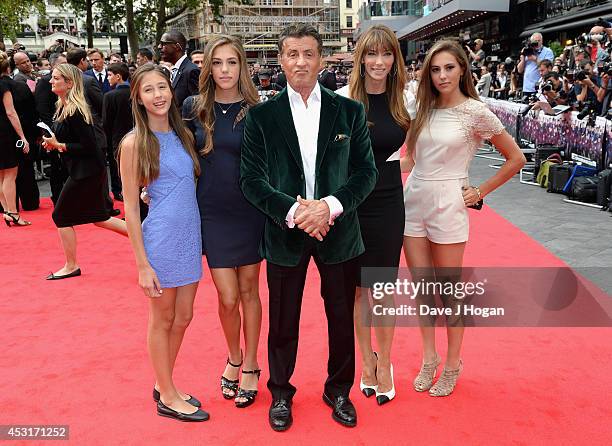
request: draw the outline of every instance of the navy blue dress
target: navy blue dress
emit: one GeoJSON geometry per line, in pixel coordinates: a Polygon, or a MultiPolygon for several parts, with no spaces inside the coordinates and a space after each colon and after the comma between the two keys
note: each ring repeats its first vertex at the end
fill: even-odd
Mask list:
{"type": "MultiPolygon", "coordinates": [[[[210,268],[231,268],[258,263],[262,260],[259,249],[263,234],[265,216],[247,201],[239,187],[241,145],[244,128],[244,119],[234,123],[244,104],[240,102],[232,104],[215,104],[215,125],[213,135],[213,149],[206,157],[200,157],[201,173],[197,185],[197,199],[200,211],[202,238],[202,249],[210,268]]],[[[194,116],[194,96],[186,99],[183,105],[183,117],[195,136],[197,149],[204,147],[204,131],[198,118],[194,116]]]]}

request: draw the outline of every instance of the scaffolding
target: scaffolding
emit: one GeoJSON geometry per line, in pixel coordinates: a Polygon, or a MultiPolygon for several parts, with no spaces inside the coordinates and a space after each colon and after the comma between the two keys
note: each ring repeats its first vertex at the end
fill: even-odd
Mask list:
{"type": "Polygon", "coordinates": [[[214,23],[210,9],[206,6],[197,11],[197,38],[200,46],[204,46],[210,36],[219,33],[231,34],[240,37],[246,50],[249,61],[258,60],[265,63],[270,59],[275,59],[277,55],[277,43],[280,32],[286,27],[295,23],[306,23],[316,27],[322,37],[325,52],[331,53],[337,51],[341,46],[340,31],[339,0],[255,0],[253,5],[241,5],[227,1],[222,9],[222,15],[220,25],[214,23]]]}

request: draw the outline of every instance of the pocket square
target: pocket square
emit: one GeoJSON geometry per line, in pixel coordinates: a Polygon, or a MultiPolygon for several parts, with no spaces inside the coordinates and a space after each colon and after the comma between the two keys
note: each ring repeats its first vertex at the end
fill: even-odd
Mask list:
{"type": "Polygon", "coordinates": [[[336,142],[351,138],[348,135],[344,134],[337,134],[335,137],[333,142],[336,142]]]}

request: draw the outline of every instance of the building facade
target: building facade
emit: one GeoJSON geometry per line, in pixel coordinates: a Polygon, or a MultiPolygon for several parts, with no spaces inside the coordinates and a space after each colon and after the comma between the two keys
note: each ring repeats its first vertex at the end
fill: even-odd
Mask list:
{"type": "MultiPolygon", "coordinates": [[[[85,15],[74,12],[69,6],[60,1],[46,0],[46,16],[41,16],[35,13],[22,22],[22,32],[17,35],[17,40],[25,46],[28,51],[38,52],[57,44],[67,47],[72,46],[86,46],[87,42],[85,15]]],[[[96,19],[95,4],[94,5],[94,46],[108,53],[115,52],[128,53],[127,35],[125,23],[107,23],[102,19],[96,19]]]]}
{"type": "Polygon", "coordinates": [[[342,45],[341,50],[344,52],[352,50],[354,45],[354,35],[359,23],[359,6],[360,8],[359,0],[339,0],[340,14],[340,33],[342,45]]]}
{"type": "Polygon", "coordinates": [[[203,47],[212,35],[220,32],[240,37],[247,53],[247,57],[250,62],[259,61],[265,64],[276,63],[278,37],[283,28],[295,23],[307,23],[316,27],[323,38],[324,54],[330,54],[341,50],[343,46],[341,35],[340,3],[347,0],[254,0],[253,5],[241,5],[230,2],[225,3],[222,9],[221,23],[215,23],[208,5],[204,4],[200,9],[186,12],[172,21],[168,27],[178,26],[190,40],[193,47],[203,47]],[[190,14],[194,16],[192,22],[187,18],[190,14]]]}

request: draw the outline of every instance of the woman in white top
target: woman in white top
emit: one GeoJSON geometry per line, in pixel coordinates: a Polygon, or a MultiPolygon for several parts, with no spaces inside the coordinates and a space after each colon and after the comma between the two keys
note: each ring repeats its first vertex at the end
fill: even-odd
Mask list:
{"type": "MultiPolygon", "coordinates": [[[[362,358],[362,372],[360,388],[367,398],[375,394],[378,405],[390,402],[395,396],[392,367],[390,357],[395,322],[394,318],[373,318],[370,303],[371,289],[374,283],[396,282],[402,247],[404,223],[404,208],[400,162],[400,148],[405,143],[410,121],[416,114],[414,96],[403,88],[406,83],[405,70],[398,40],[394,33],[386,26],[378,25],[370,28],[361,36],[355,50],[355,60],[359,61],[359,67],[354,70],[349,85],[338,90],[338,94],[352,98],[364,104],[366,110],[372,148],[378,172],[378,178],[375,188],[357,210],[365,252],[355,260],[361,270],[355,297],[354,318],[356,337],[362,358]],[[374,353],[371,337],[373,325],[378,347],[378,353],[374,353]]],[[[393,306],[393,296],[389,295],[377,304],[393,306]]]]}
{"type": "MultiPolygon", "coordinates": [[[[525,164],[525,158],[513,139],[505,130],[498,118],[480,101],[471,78],[468,59],[463,49],[453,40],[441,40],[432,47],[425,59],[417,97],[417,116],[409,129],[407,154],[402,160],[402,170],[410,173],[405,188],[405,211],[404,250],[414,281],[422,279],[444,283],[456,279],[461,267],[469,230],[467,207],[475,205],[485,196],[509,180],[525,164]],[[484,139],[489,139],[506,159],[504,165],[489,179],[478,186],[469,185],[468,176],[469,164],[484,139]]],[[[423,345],[422,367],[414,382],[415,391],[428,391],[431,396],[446,396],[453,392],[462,364],[460,355],[464,329],[460,318],[447,321],[448,350],[444,370],[436,384],[432,386],[437,367],[442,362],[435,349],[435,332],[432,322],[421,318],[421,330],[423,345]]],[[[452,296],[441,296],[446,306],[456,303],[452,296]]],[[[429,296],[418,296],[425,300],[429,296]]]]}

